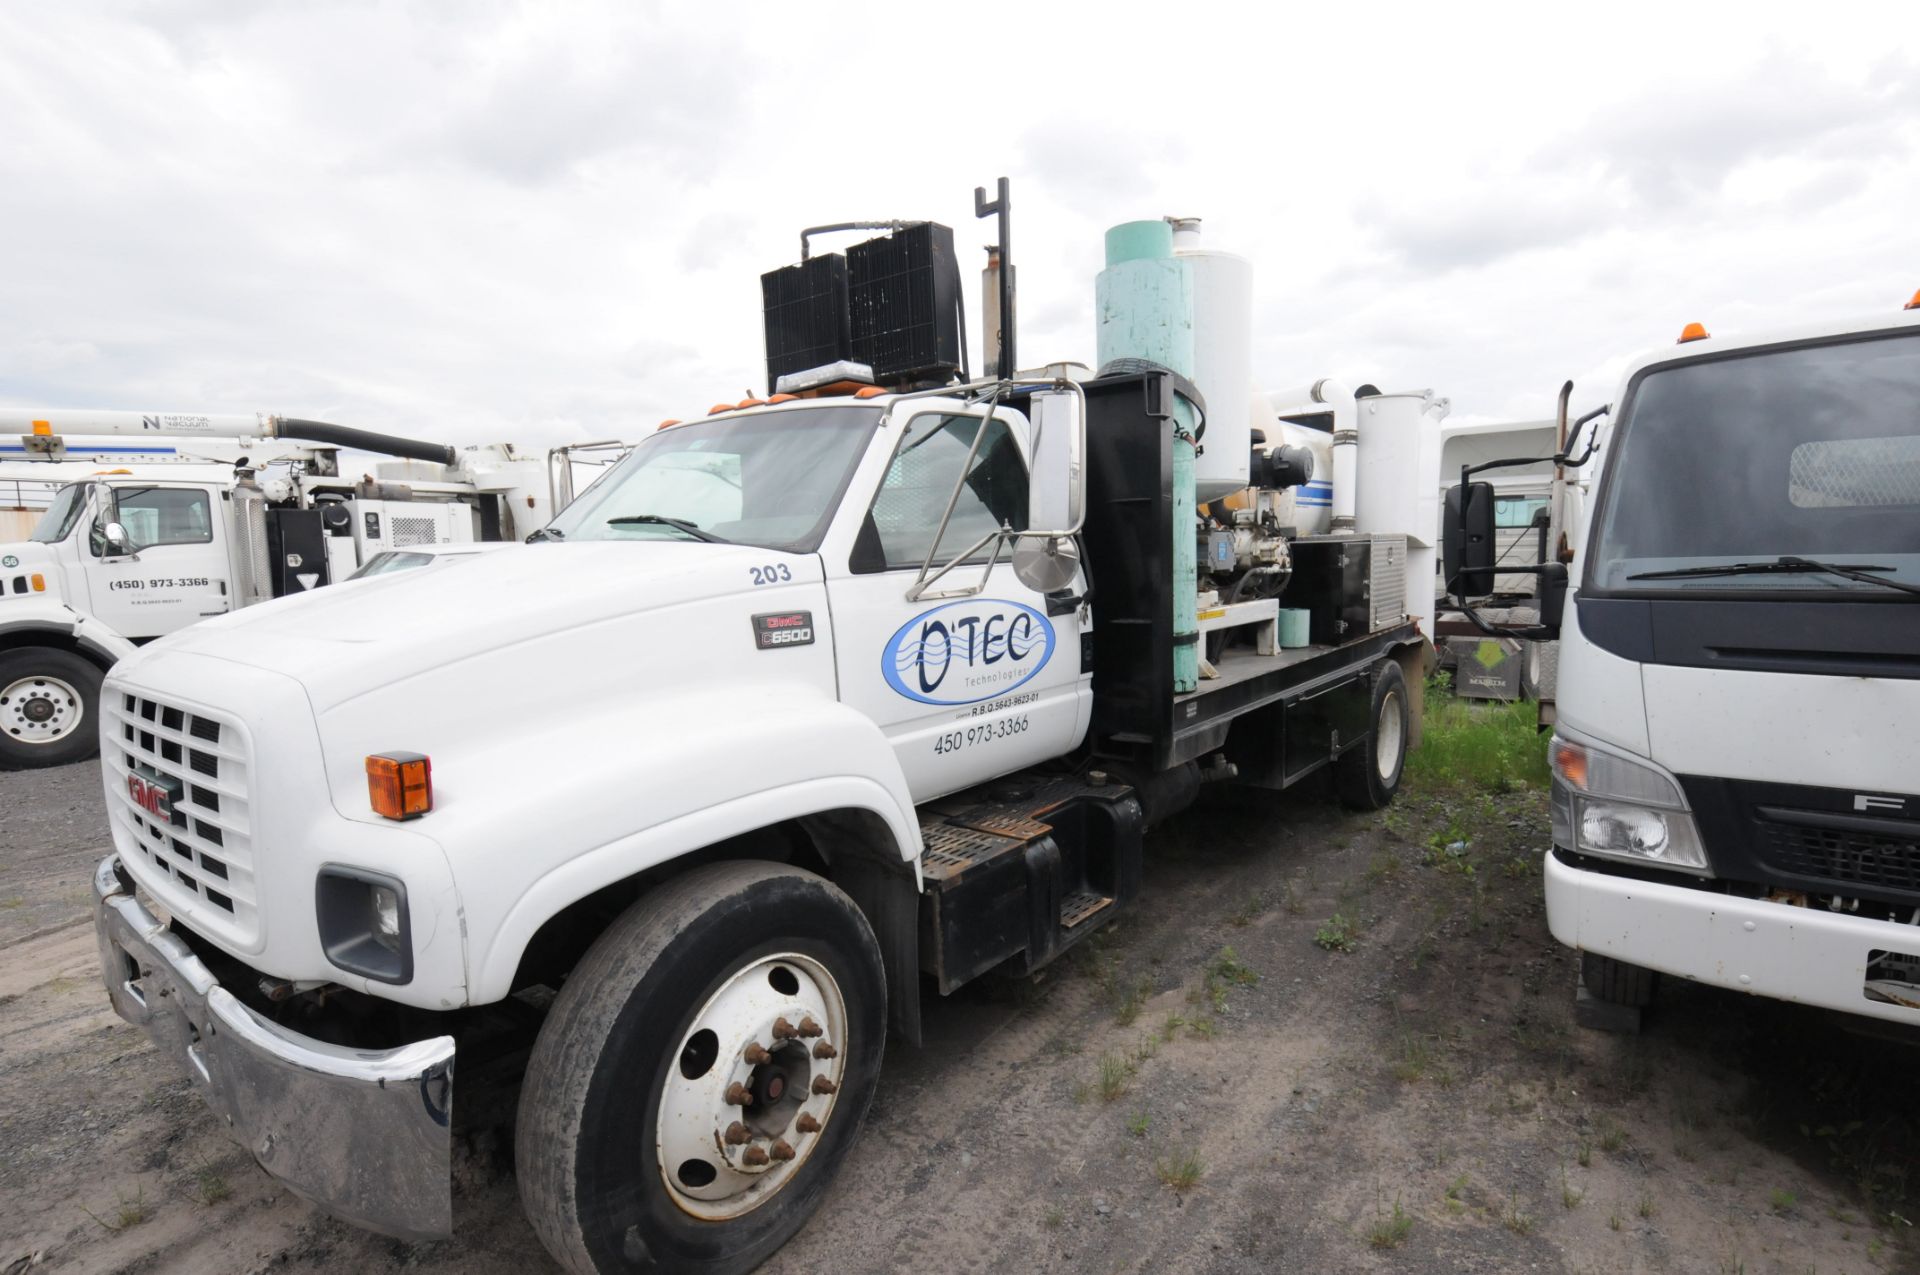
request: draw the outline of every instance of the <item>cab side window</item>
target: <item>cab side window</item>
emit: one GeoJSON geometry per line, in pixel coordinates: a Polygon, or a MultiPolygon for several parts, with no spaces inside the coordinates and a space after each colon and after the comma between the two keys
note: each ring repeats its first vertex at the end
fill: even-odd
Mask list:
{"type": "Polygon", "coordinates": [[[134,552],[161,545],[207,543],[212,541],[211,506],[208,492],[174,488],[116,488],[100,519],[93,528],[92,542],[96,556],[103,551],[105,542],[104,528],[107,522],[119,521],[125,529],[134,552]]]}
{"type": "MultiPolygon", "coordinates": [[[[1028,525],[1028,469],[1005,419],[990,420],[962,480],[962,470],[983,423],[979,416],[924,414],[914,418],[891,463],[862,530],[852,566],[857,573],[920,567],[927,559],[958,480],[959,493],[944,535],[940,536],[936,566],[952,559],[1004,524],[1020,531],[1028,525]]],[[[984,549],[967,560],[984,562],[988,555],[984,549]]]]}

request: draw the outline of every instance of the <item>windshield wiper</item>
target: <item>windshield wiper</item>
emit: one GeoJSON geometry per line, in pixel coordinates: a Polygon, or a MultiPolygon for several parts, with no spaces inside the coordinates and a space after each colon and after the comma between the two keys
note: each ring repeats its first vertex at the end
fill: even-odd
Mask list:
{"type": "Polygon", "coordinates": [[[526,537],[526,543],[531,543],[549,540],[559,541],[564,539],[564,532],[551,527],[537,529],[526,537]]]}
{"type": "Polygon", "coordinates": [[[724,538],[704,530],[690,521],[654,514],[638,514],[615,517],[607,520],[607,525],[623,525],[640,524],[669,526],[704,542],[717,543],[731,543],[724,538]]]}
{"type": "Polygon", "coordinates": [[[1829,574],[1919,595],[1920,586],[1867,573],[1894,571],[1893,567],[1874,564],[1832,564],[1789,555],[1767,561],[1706,565],[1638,573],[1627,578],[1633,580],[1735,576],[1753,574],[1799,574],[1812,573],[1829,574]]]}

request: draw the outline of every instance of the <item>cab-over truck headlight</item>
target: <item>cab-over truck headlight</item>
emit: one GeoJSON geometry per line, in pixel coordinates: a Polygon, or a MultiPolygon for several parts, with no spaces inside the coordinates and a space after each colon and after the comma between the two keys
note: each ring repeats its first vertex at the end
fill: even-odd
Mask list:
{"type": "Polygon", "coordinates": [[[1664,771],[1645,762],[1557,733],[1550,747],[1552,778],[1552,830],[1555,844],[1581,853],[1706,875],[1711,871],[1698,831],[1677,781],[1664,771]]]}

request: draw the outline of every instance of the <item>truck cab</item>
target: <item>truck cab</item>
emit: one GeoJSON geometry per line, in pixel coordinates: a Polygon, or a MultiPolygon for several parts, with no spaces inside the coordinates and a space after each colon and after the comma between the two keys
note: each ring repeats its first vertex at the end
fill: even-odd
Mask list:
{"type": "Polygon", "coordinates": [[[1661,974],[1901,1024],[1920,1021],[1920,650],[1920,308],[1902,314],[1741,339],[1715,339],[1691,324],[1678,345],[1640,359],[1627,370],[1605,427],[1559,641],[1558,715],[1552,744],[1553,846],[1544,870],[1549,926],[1558,940],[1581,951],[1586,994],[1637,1017],[1661,974]]]}

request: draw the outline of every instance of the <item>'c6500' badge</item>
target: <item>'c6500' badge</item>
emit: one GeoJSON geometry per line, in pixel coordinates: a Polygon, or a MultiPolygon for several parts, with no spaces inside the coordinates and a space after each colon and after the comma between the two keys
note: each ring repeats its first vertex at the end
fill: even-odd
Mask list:
{"type": "Polygon", "coordinates": [[[758,614],[751,617],[757,646],[761,650],[813,644],[815,640],[810,611],[758,614]]]}

